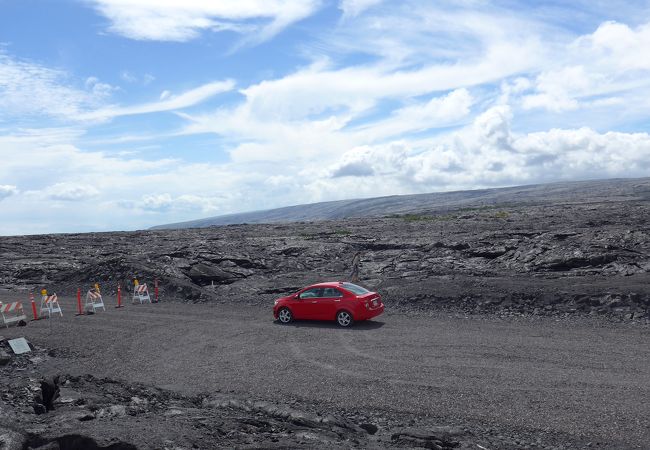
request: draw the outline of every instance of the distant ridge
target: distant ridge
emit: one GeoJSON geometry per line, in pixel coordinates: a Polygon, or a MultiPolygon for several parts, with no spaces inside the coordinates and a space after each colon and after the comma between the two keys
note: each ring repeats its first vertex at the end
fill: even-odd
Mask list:
{"type": "Polygon", "coordinates": [[[584,201],[595,202],[617,200],[650,199],[650,177],[633,179],[615,179],[552,183],[511,187],[449,192],[389,196],[373,198],[332,201],[283,207],[274,209],[224,215],[189,221],[155,226],[150,229],[200,228],[219,225],[269,223],[279,223],[326,220],[350,218],[377,217],[396,214],[433,214],[461,208],[504,205],[573,203],[584,201]]]}

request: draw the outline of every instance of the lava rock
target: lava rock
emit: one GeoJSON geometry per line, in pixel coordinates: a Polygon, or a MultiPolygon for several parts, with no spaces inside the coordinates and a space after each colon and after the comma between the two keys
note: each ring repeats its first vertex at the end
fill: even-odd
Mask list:
{"type": "Polygon", "coordinates": [[[0,449],[5,450],[23,450],[27,445],[27,437],[23,433],[0,426],[0,449]]]}
{"type": "Polygon", "coordinates": [[[0,366],[4,366],[8,364],[12,359],[11,355],[4,351],[5,350],[0,350],[0,366]]]}
{"type": "Polygon", "coordinates": [[[376,425],[369,423],[363,423],[358,426],[366,431],[371,435],[373,435],[378,431],[378,427],[376,425]]]}
{"type": "Polygon", "coordinates": [[[55,409],[54,403],[60,396],[60,376],[56,376],[52,378],[41,380],[40,387],[40,395],[35,396],[33,406],[35,414],[42,414],[55,409]]]}

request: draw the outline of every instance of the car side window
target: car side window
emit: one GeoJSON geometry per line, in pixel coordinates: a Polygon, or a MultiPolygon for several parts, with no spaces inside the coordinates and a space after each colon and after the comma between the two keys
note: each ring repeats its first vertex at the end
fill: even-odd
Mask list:
{"type": "Polygon", "coordinates": [[[300,294],[300,299],[302,299],[317,298],[321,296],[319,292],[323,290],[319,288],[313,288],[305,291],[300,294]]]}
{"type": "Polygon", "coordinates": [[[328,298],[339,298],[343,296],[343,294],[338,289],[334,288],[325,288],[323,293],[323,297],[328,298]]]}

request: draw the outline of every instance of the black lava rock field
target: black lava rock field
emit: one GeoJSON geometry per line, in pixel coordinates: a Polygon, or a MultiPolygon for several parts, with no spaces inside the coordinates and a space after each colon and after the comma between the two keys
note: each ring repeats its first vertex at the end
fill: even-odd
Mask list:
{"type": "Polygon", "coordinates": [[[361,274],[362,284],[381,292],[390,308],[425,311],[452,309],[467,312],[495,312],[501,314],[606,315],[624,319],[646,319],[650,294],[650,179],[631,182],[632,189],[590,199],[586,193],[574,198],[567,194],[564,202],[507,204],[465,208],[444,212],[423,212],[388,216],[280,224],[229,225],[219,227],[127,232],[0,237],[0,285],[13,292],[44,289],[68,296],[99,281],[105,292],[115,294],[118,282],[128,292],[135,276],[150,285],[158,278],[163,298],[191,302],[231,302],[266,305],[274,299],[315,281],[347,279],[354,252],[362,251],[361,274]]]}
{"type": "Polygon", "coordinates": [[[609,192],[602,185],[593,196],[583,187],[579,195],[494,202],[332,220],[122,232],[0,237],[0,302],[22,301],[29,316],[29,294],[44,289],[58,294],[64,314],[0,330],[0,449],[22,449],[359,448],[504,449],[645,448],[650,440],[650,326],[650,179],[617,182],[609,192]],[[361,251],[360,284],[381,293],[387,309],[383,315],[345,330],[329,322],[297,322],[284,326],[272,321],[272,300],[313,282],[347,279],[354,253],[361,251]],[[84,291],[99,282],[107,309],[75,317],[77,289],[84,291]],[[152,285],[158,279],[160,303],[131,304],[132,279],[152,285]],[[14,355],[7,340],[24,336],[32,346],[30,353],[14,355]],[[115,309],[118,284],[122,289],[124,308],[115,309]]]}

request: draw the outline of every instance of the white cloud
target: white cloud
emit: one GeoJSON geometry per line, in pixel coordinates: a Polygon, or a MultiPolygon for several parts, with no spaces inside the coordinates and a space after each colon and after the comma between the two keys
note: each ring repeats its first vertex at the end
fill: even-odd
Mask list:
{"type": "Polygon", "coordinates": [[[622,102],[620,97],[625,96],[630,102],[629,106],[639,103],[639,90],[644,89],[646,93],[650,90],[650,60],[647,56],[647,50],[650,46],[650,22],[634,29],[624,24],[613,22],[605,22],[593,33],[579,37],[565,47],[563,53],[558,53],[555,59],[548,61],[548,68],[537,76],[534,85],[535,91],[522,96],[522,104],[525,109],[542,108],[554,112],[561,112],[596,106],[611,105],[622,102]],[[627,92],[632,92],[631,96],[627,96],[627,92]]]}
{"type": "Polygon", "coordinates": [[[0,201],[10,196],[15,195],[19,192],[16,186],[12,185],[0,185],[0,201]]]}
{"type": "Polygon", "coordinates": [[[50,130],[40,136],[37,130],[25,130],[20,134],[0,136],[0,178],[3,182],[3,202],[0,235],[5,234],[131,229],[180,220],[189,220],[200,214],[231,211],[246,198],[254,198],[254,188],[260,175],[253,171],[240,173],[232,167],[215,164],[200,164],[168,159],[158,160],[141,159],[128,154],[109,155],[104,152],[84,151],[69,143],[69,139],[76,139],[77,135],[71,130],[50,130]],[[30,186],[19,191],[15,186],[30,186]]]}
{"type": "Polygon", "coordinates": [[[391,144],[373,147],[369,146],[364,146],[355,148],[343,154],[339,162],[333,165],[331,169],[331,177],[336,178],[350,176],[382,176],[389,175],[399,168],[403,166],[405,158],[408,156],[408,152],[403,143],[396,142],[391,144]]]}
{"type": "Polygon", "coordinates": [[[120,79],[126,82],[131,84],[136,83],[140,83],[145,86],[151,83],[156,78],[152,75],[147,73],[141,76],[135,74],[127,70],[123,70],[120,74],[120,79]]]}
{"type": "Polygon", "coordinates": [[[168,91],[156,102],[126,106],[104,106],[106,102],[117,89],[109,84],[101,82],[97,77],[87,77],[84,83],[85,90],[73,88],[66,72],[45,67],[41,65],[16,59],[2,53],[0,48],[0,118],[14,119],[35,116],[47,116],[70,122],[103,121],[116,117],[184,109],[202,102],[218,94],[232,90],[235,86],[234,81],[228,80],[211,82],[174,96],[168,91]]]}
{"type": "Polygon", "coordinates": [[[399,136],[405,133],[421,131],[453,125],[470,114],[470,109],[473,103],[473,99],[468,90],[463,88],[452,91],[444,97],[435,97],[426,102],[413,104],[396,110],[387,118],[359,127],[354,130],[359,135],[358,139],[370,142],[383,138],[399,136]]]}
{"type": "MultiPolygon", "coordinates": [[[[535,182],[595,178],[647,176],[650,169],[650,136],[646,133],[599,133],[588,128],[545,131],[518,135],[511,131],[512,112],[506,105],[490,109],[476,118],[473,124],[459,131],[440,138],[422,141],[415,144],[402,142],[352,149],[341,157],[340,161],[331,167],[332,176],[364,176],[373,175],[373,179],[357,185],[377,187],[381,185],[409,187],[406,190],[419,192],[523,184],[535,182]]],[[[320,186],[333,195],[348,188],[353,182],[337,180],[320,186]]],[[[369,187],[366,196],[373,192],[369,187]]]]}
{"type": "Polygon", "coordinates": [[[144,74],[143,79],[142,81],[145,86],[149,84],[155,80],[156,78],[156,77],[152,75],[147,73],[148,74],[144,74]]]}
{"type": "MultiPolygon", "coordinates": [[[[339,132],[305,133],[312,136],[341,140],[338,152],[326,153],[324,144],[306,160],[292,159],[290,151],[276,161],[242,157],[239,163],[191,163],[180,160],[149,161],[125,155],[109,156],[101,152],[83,151],[64,142],[72,131],[53,131],[40,142],[35,132],[25,131],[21,136],[0,137],[0,159],[7,162],[0,167],[0,177],[13,194],[3,199],[3,213],[8,219],[0,224],[0,234],[85,230],[128,229],[197,218],[203,216],[332,199],[473,188],[583,178],[643,176],[650,172],[650,136],[646,133],[599,133],[588,128],[543,131],[534,133],[516,133],[511,130],[513,111],[504,105],[487,110],[467,126],[452,133],[424,139],[400,139],[378,144],[357,146],[345,151],[346,136],[339,132]],[[20,192],[12,187],[34,184],[33,173],[47,174],[38,180],[48,184],[28,192],[20,192]]],[[[270,152],[284,140],[261,144],[254,152],[270,152]]]]}
{"type": "MultiPolygon", "coordinates": [[[[141,209],[147,210],[162,211],[167,210],[171,207],[173,203],[171,195],[167,193],[163,193],[165,194],[147,195],[143,196],[140,205],[141,209]]],[[[138,207],[136,204],[134,207],[138,207]]]]}
{"type": "Polygon", "coordinates": [[[125,70],[120,73],[120,78],[124,81],[130,83],[134,83],[138,81],[138,78],[130,72],[125,70]]]}
{"type": "Polygon", "coordinates": [[[74,117],[84,110],[98,106],[111,94],[112,87],[94,78],[88,78],[85,90],[73,87],[66,72],[61,70],[49,68],[33,62],[17,59],[3,53],[0,48],[0,118],[20,118],[34,116],[46,116],[66,119],[74,117]]]}
{"type": "Polygon", "coordinates": [[[570,47],[572,56],[591,61],[598,66],[607,67],[614,71],[650,70],[650,60],[647,56],[647,50],[650,45],[650,23],[644,24],[634,29],[625,24],[613,22],[605,22],[592,34],[580,37],[570,47]]]}
{"type": "Polygon", "coordinates": [[[279,79],[267,81],[251,86],[241,91],[246,97],[248,107],[259,116],[265,118],[282,118],[290,120],[316,114],[341,107],[356,114],[375,106],[378,100],[396,98],[406,99],[410,97],[488,83],[516,74],[531,67],[535,48],[505,43],[500,43],[487,50],[486,54],[475,60],[460,62],[456,64],[430,64],[416,70],[386,70],[380,66],[363,66],[338,69],[330,69],[319,63],[279,79]]]}
{"type": "Polygon", "coordinates": [[[218,197],[211,197],[202,195],[186,194],[175,196],[168,193],[154,194],[142,196],[139,202],[127,202],[122,204],[128,208],[137,210],[139,209],[147,211],[158,212],[178,211],[200,213],[213,213],[219,210],[224,198],[218,197]]]}
{"type": "Polygon", "coordinates": [[[28,192],[29,195],[41,195],[47,199],[65,201],[72,201],[72,202],[89,199],[97,196],[99,192],[94,186],[86,184],[82,184],[70,182],[60,182],[47,187],[39,192],[28,192]]]}
{"type": "Polygon", "coordinates": [[[518,72],[528,65],[526,49],[500,45],[478,60],[454,65],[433,65],[414,70],[386,71],[381,66],[366,66],[338,69],[332,69],[326,63],[320,62],[279,79],[266,81],[248,87],[240,91],[245,97],[245,102],[235,107],[224,108],[213,114],[195,115],[182,115],[191,122],[184,130],[186,134],[211,132],[224,136],[237,143],[230,152],[234,162],[260,161],[303,160],[325,154],[335,157],[352,147],[410,132],[419,131],[456,124],[467,115],[474,100],[465,86],[480,85],[518,72]],[[359,119],[385,100],[406,102],[407,106],[395,109],[393,115],[345,130],[353,120],[359,119]],[[415,97],[454,90],[441,97],[436,96],[423,103],[414,102],[415,97]]]}
{"type": "Polygon", "coordinates": [[[344,18],[356,17],[364,11],[382,2],[382,0],[340,0],[339,4],[339,8],[343,11],[344,18]]]}
{"type": "Polygon", "coordinates": [[[236,84],[231,80],[225,80],[206,84],[176,96],[172,96],[168,91],[164,91],[161,95],[159,101],[150,103],[121,107],[118,106],[102,108],[79,115],[79,119],[92,121],[97,120],[107,120],[115,117],[176,110],[186,108],[202,102],[218,94],[232,90],[236,84]]]}
{"type": "Polygon", "coordinates": [[[318,8],[320,2],[315,0],[222,0],[218,1],[182,0],[92,0],[98,12],[111,20],[110,31],[132,39],[166,41],[189,41],[199,36],[201,32],[229,30],[246,34],[251,41],[261,42],[275,35],[291,24],[313,14],[318,8]]]}
{"type": "Polygon", "coordinates": [[[90,77],[86,79],[85,84],[86,89],[89,90],[96,99],[105,99],[110,97],[114,91],[118,90],[118,88],[114,87],[109,84],[100,82],[100,80],[96,77],[90,77]]]}

